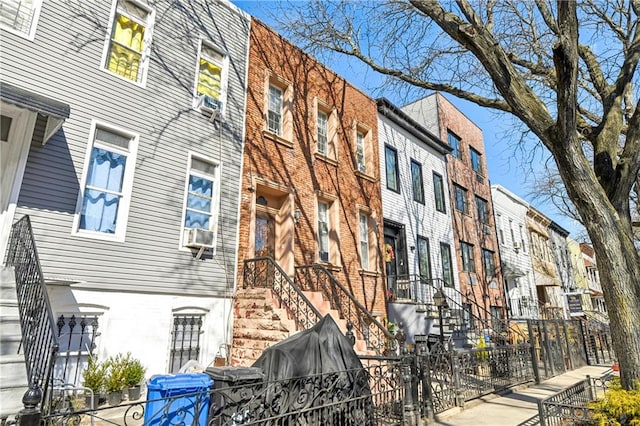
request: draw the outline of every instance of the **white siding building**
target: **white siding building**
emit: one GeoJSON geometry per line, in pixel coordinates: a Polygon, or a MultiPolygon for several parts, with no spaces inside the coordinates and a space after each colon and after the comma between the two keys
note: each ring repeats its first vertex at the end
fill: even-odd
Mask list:
{"type": "Polygon", "coordinates": [[[382,184],[382,198],[384,222],[385,260],[389,298],[391,302],[389,310],[390,319],[404,322],[410,336],[429,333],[424,314],[415,316],[415,304],[431,303],[432,290],[441,286],[449,292],[459,288],[450,206],[447,196],[449,192],[446,165],[446,154],[450,151],[450,147],[385,99],[378,99],[379,123],[380,165],[382,184]]]}
{"type": "Polygon", "coordinates": [[[539,318],[538,300],[534,280],[528,240],[527,236],[526,217],[529,204],[505,188],[500,185],[492,185],[491,187],[498,238],[502,272],[505,284],[505,291],[510,318],[515,319],[539,318]]]}

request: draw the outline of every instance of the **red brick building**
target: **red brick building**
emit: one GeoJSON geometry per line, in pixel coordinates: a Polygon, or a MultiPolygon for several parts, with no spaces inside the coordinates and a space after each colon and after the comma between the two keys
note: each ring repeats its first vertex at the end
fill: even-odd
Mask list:
{"type": "Polygon", "coordinates": [[[459,275],[460,289],[467,303],[466,309],[471,309],[474,316],[482,318],[493,316],[505,317],[505,299],[499,257],[493,206],[486,162],[482,130],[459,110],[440,93],[436,93],[402,108],[407,113],[437,134],[454,149],[448,156],[447,170],[449,182],[451,206],[453,214],[454,232],[459,275]]]}
{"type": "Polygon", "coordinates": [[[374,316],[381,317],[386,313],[382,272],[383,267],[380,249],[383,235],[377,140],[377,111],[376,102],[254,18],[251,29],[246,120],[246,143],[244,147],[240,215],[238,283],[242,287],[243,261],[262,256],[270,256],[292,277],[296,266],[322,263],[374,316]]]}

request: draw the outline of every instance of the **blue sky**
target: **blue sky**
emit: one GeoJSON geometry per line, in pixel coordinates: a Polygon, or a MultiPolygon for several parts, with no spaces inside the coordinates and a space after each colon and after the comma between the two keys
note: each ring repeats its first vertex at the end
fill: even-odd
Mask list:
{"type": "MultiPolygon", "coordinates": [[[[492,184],[500,184],[531,204],[570,232],[572,237],[577,239],[582,231],[581,225],[564,216],[559,215],[553,207],[533,200],[530,195],[535,185],[534,172],[541,170],[548,154],[539,150],[532,154],[530,150],[525,154],[517,151],[505,136],[512,122],[504,116],[496,116],[495,112],[449,95],[445,95],[470,119],[482,129],[483,133],[490,180],[492,184]],[[522,159],[526,156],[527,160],[522,159]]],[[[375,98],[383,96],[399,106],[405,104],[405,99],[399,99],[397,94],[380,91],[384,78],[354,59],[343,56],[334,56],[330,59],[322,60],[326,65],[354,85],[375,98]]],[[[251,15],[275,28],[270,12],[275,0],[252,1],[238,0],[230,0],[236,5],[251,15]]]]}

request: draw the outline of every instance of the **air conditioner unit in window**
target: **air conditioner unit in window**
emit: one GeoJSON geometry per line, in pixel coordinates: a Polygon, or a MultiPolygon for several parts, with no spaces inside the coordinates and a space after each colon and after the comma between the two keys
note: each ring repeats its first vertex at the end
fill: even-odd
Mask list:
{"type": "Polygon", "coordinates": [[[515,251],[517,251],[521,249],[521,244],[518,242],[514,242],[514,243],[513,247],[515,251]]]}
{"type": "Polygon", "coordinates": [[[201,95],[198,99],[198,108],[208,111],[221,111],[222,105],[220,101],[210,96],[205,95],[201,95]]]}
{"type": "Polygon", "coordinates": [[[209,230],[203,229],[194,228],[185,229],[185,235],[184,246],[192,248],[209,248],[213,247],[214,243],[214,232],[209,230]]]}

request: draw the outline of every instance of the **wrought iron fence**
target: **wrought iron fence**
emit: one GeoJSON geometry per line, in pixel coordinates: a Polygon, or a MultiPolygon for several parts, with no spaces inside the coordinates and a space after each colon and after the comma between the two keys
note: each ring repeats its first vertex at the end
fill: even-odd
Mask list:
{"type": "Polygon", "coordinates": [[[295,281],[299,288],[308,291],[319,291],[329,300],[332,308],[337,310],[342,318],[351,321],[360,338],[366,341],[368,349],[374,350],[379,355],[385,354],[390,344],[395,338],[380,322],[376,320],[368,310],[335,278],[331,272],[322,265],[316,264],[295,267],[295,281]]]}
{"type": "Polygon", "coordinates": [[[267,257],[244,260],[243,286],[253,288],[268,288],[273,290],[280,303],[280,308],[284,308],[295,321],[298,330],[306,330],[319,322],[322,316],[315,306],[310,302],[303,292],[272,258],[267,257]]]}
{"type": "Polygon", "coordinates": [[[30,388],[39,388],[43,395],[46,409],[52,378],[53,367],[57,357],[59,345],[56,329],[56,323],[53,316],[36,248],[30,220],[27,215],[12,225],[6,258],[6,265],[14,268],[18,308],[21,326],[22,344],[30,388]]]}
{"type": "Polygon", "coordinates": [[[538,416],[540,425],[545,426],[575,424],[590,424],[595,410],[588,405],[594,401],[608,389],[613,376],[611,372],[607,372],[602,376],[598,378],[593,378],[589,377],[547,398],[538,402],[538,408],[539,412],[538,416]]]}
{"type": "Polygon", "coordinates": [[[84,408],[86,402],[75,393],[68,411],[42,417],[45,424],[77,424],[95,421],[121,425],[156,425],[179,424],[187,425],[206,424],[211,426],[234,425],[342,425],[365,426],[405,424],[405,391],[400,358],[372,358],[365,361],[363,368],[271,381],[254,381],[232,386],[214,383],[213,388],[178,392],[167,392],[162,397],[141,402],[125,403],[115,407],[103,406],[96,409],[84,408]]]}
{"type": "Polygon", "coordinates": [[[80,384],[81,373],[85,366],[89,357],[94,355],[94,351],[96,347],[96,340],[99,335],[99,324],[98,319],[99,315],[95,314],[90,314],[74,313],[76,314],[59,315],[56,322],[58,340],[60,345],[58,354],[54,369],[53,377],[60,380],[63,383],[68,383],[76,385],[80,384]]]}

